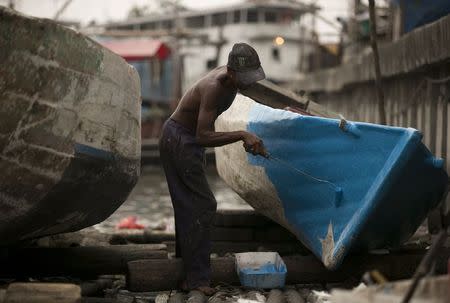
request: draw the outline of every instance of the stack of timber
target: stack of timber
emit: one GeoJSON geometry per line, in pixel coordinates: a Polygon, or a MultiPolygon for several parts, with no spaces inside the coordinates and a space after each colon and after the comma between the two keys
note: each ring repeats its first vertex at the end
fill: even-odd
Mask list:
{"type": "Polygon", "coordinates": [[[2,246],[41,236],[77,230],[103,221],[122,204],[137,181],[140,171],[140,84],[137,72],[121,58],[83,35],[50,20],[27,17],[0,5],[0,172],[0,241],[2,246]]]}

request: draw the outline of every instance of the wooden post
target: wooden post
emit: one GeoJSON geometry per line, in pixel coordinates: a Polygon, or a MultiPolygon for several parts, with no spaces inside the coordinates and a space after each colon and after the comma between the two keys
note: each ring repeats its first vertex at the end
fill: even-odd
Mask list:
{"type": "Polygon", "coordinates": [[[376,37],[377,33],[376,32],[376,24],[375,5],[374,0],[369,0],[370,25],[371,43],[373,54],[375,70],[375,77],[376,93],[378,101],[379,114],[380,120],[380,124],[386,124],[386,117],[384,101],[384,96],[382,88],[380,67],[379,56],[376,37]]]}
{"type": "Polygon", "coordinates": [[[442,94],[443,96],[441,100],[443,104],[442,117],[443,117],[442,122],[442,128],[441,149],[441,155],[444,160],[444,167],[447,167],[448,161],[447,155],[449,142],[448,137],[448,110],[450,99],[450,97],[448,91],[447,84],[443,85],[442,86],[442,94]]]}
{"type": "Polygon", "coordinates": [[[437,133],[437,109],[439,101],[440,101],[439,92],[437,85],[433,85],[433,83],[430,83],[431,87],[430,86],[431,92],[430,98],[428,101],[430,102],[429,131],[428,136],[429,134],[430,143],[429,148],[432,154],[436,156],[436,147],[437,139],[436,141],[437,133]]]}

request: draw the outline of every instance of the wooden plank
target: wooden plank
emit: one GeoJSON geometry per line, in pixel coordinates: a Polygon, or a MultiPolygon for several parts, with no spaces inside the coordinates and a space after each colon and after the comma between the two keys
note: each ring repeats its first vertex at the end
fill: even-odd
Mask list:
{"type": "Polygon", "coordinates": [[[333,112],[305,97],[300,96],[289,90],[275,84],[267,80],[261,80],[245,90],[240,91],[242,94],[262,104],[275,108],[284,108],[288,106],[295,106],[299,107],[313,115],[332,118],[340,118],[339,114],[333,112]]]}
{"type": "MultiPolygon", "coordinates": [[[[228,253],[236,253],[254,251],[273,251],[277,252],[281,255],[287,255],[298,254],[305,255],[310,254],[310,251],[298,241],[286,242],[262,242],[264,241],[256,242],[243,242],[221,241],[212,241],[211,244],[211,252],[219,255],[220,256],[224,255],[228,253]]],[[[166,244],[168,248],[168,252],[175,252],[175,241],[168,241],[163,243],[166,244]]]]}
{"type": "MultiPolygon", "coordinates": [[[[259,227],[259,229],[252,228],[251,226],[247,227],[232,227],[212,226],[211,229],[210,239],[213,241],[227,241],[246,242],[255,240],[255,234],[256,230],[259,230],[258,235],[262,232],[266,232],[270,234],[270,239],[278,241],[287,239],[290,240],[295,239],[288,231],[274,224],[266,227],[259,227]],[[274,232],[270,230],[274,228],[274,232]]],[[[120,238],[133,243],[160,243],[168,241],[175,241],[175,233],[163,232],[150,230],[146,230],[142,233],[119,233],[114,235],[111,239],[111,241],[116,241],[120,238]]],[[[266,240],[263,234],[262,236],[258,236],[258,239],[266,240]]]]}
{"type": "Polygon", "coordinates": [[[378,47],[377,40],[376,26],[375,7],[375,0],[369,0],[370,29],[370,39],[373,57],[374,61],[375,77],[375,83],[376,93],[378,104],[378,111],[379,123],[385,125],[386,123],[386,118],[384,97],[384,93],[382,87],[382,78],[380,68],[380,63],[378,47]]]}
{"type": "MultiPolygon", "coordinates": [[[[127,283],[127,289],[135,292],[147,291],[166,290],[177,289],[183,277],[183,265],[181,259],[171,259],[169,260],[143,260],[133,261],[128,263],[127,283]]],[[[211,260],[212,278],[212,283],[217,283],[222,281],[235,284],[239,282],[235,269],[234,258],[217,258],[211,260]]]]}
{"type": "Polygon", "coordinates": [[[73,284],[57,283],[13,283],[9,285],[5,295],[4,303],[78,303],[81,299],[81,290],[79,286],[73,284]]]}
{"type": "Polygon", "coordinates": [[[442,108],[442,120],[441,131],[442,129],[441,138],[441,156],[444,160],[444,167],[447,167],[448,160],[447,153],[450,144],[448,138],[448,125],[449,127],[448,118],[448,108],[450,104],[449,102],[450,100],[449,92],[447,86],[448,85],[443,85],[443,97],[441,98],[442,108]]]}
{"type": "Polygon", "coordinates": [[[244,228],[222,227],[217,227],[215,226],[211,228],[211,233],[210,237],[212,241],[232,241],[241,242],[250,241],[254,240],[254,232],[255,232],[253,228],[244,228]]]}
{"type": "Polygon", "coordinates": [[[130,261],[144,259],[167,259],[167,255],[166,246],[162,244],[151,245],[118,245],[103,247],[84,247],[62,248],[20,248],[4,250],[0,259],[0,276],[9,277],[25,275],[36,275],[40,276],[57,275],[68,275],[95,276],[105,274],[121,274],[126,272],[127,264],[130,261]]]}
{"type": "Polygon", "coordinates": [[[269,225],[279,225],[268,218],[252,210],[219,210],[215,215],[213,224],[214,226],[229,227],[259,227],[269,225]]]}
{"type": "MultiPolygon", "coordinates": [[[[352,278],[360,278],[365,271],[377,269],[390,280],[396,280],[411,277],[426,251],[413,251],[401,253],[393,253],[385,255],[360,255],[348,256],[340,268],[334,271],[327,270],[321,262],[315,256],[291,256],[283,257],[288,273],[286,282],[290,284],[340,282],[352,278]]],[[[168,290],[177,288],[183,276],[182,262],[179,258],[169,260],[141,260],[128,262],[127,284],[130,291],[168,290]]],[[[239,281],[235,269],[234,258],[212,258],[211,263],[213,285],[222,282],[238,285],[239,281]]],[[[436,273],[445,273],[447,269],[447,260],[450,253],[450,248],[445,248],[439,254],[436,265],[436,273]]]]}
{"type": "Polygon", "coordinates": [[[430,83],[430,97],[428,101],[429,101],[430,107],[429,126],[429,130],[428,134],[429,138],[429,146],[430,150],[433,155],[436,155],[436,143],[437,121],[437,108],[439,101],[439,87],[430,83]]]}
{"type": "MultiPolygon", "coordinates": [[[[210,237],[212,241],[252,241],[254,238],[254,230],[251,228],[244,228],[222,227],[218,227],[212,226],[210,237]]],[[[121,237],[130,242],[135,243],[160,243],[168,241],[175,241],[175,233],[163,232],[147,230],[140,234],[117,234],[116,237],[121,237]]]]}
{"type": "Polygon", "coordinates": [[[288,241],[295,242],[299,240],[291,232],[284,228],[280,226],[273,226],[271,227],[263,228],[256,230],[255,231],[255,235],[254,239],[257,241],[274,242],[284,242],[288,241]]]}
{"type": "Polygon", "coordinates": [[[258,102],[276,108],[283,108],[287,106],[297,106],[303,109],[307,108],[308,99],[303,97],[299,96],[293,92],[285,89],[267,80],[261,80],[244,90],[241,90],[242,94],[253,99],[258,102]]]}

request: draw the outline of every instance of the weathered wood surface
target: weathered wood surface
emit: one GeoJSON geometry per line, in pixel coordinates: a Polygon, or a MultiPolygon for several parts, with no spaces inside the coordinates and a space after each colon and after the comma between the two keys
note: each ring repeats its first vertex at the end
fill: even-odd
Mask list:
{"type": "MultiPolygon", "coordinates": [[[[294,235],[283,227],[274,224],[269,226],[255,228],[247,227],[227,227],[213,226],[211,229],[211,233],[210,237],[211,241],[224,242],[224,241],[245,242],[280,242],[297,241],[294,235]]],[[[146,230],[136,233],[131,233],[121,232],[114,234],[110,241],[116,242],[120,238],[133,243],[159,243],[167,241],[175,241],[175,233],[165,232],[150,230],[146,230]]]]}
{"type": "Polygon", "coordinates": [[[253,99],[254,100],[265,105],[275,108],[284,108],[290,106],[298,107],[313,115],[332,118],[340,118],[339,114],[332,111],[314,102],[306,97],[299,96],[291,90],[288,90],[267,80],[261,80],[245,90],[240,91],[242,94],[253,99]]]}
{"type": "Polygon", "coordinates": [[[79,286],[73,284],[51,283],[13,283],[8,286],[6,291],[3,303],[80,303],[81,297],[81,290],[79,286]]]}
{"type": "MultiPolygon", "coordinates": [[[[128,263],[127,283],[127,288],[131,291],[143,291],[164,290],[177,289],[178,285],[182,278],[182,271],[183,265],[181,259],[171,259],[169,260],[143,260],[133,261],[128,263]]],[[[239,281],[235,271],[235,267],[234,258],[216,258],[211,260],[212,278],[212,283],[224,282],[231,283],[235,283],[239,281]]]]}
{"type": "Polygon", "coordinates": [[[90,297],[103,296],[104,294],[104,290],[109,288],[110,290],[113,286],[113,279],[109,278],[98,278],[100,279],[84,281],[80,283],[81,293],[82,297],[90,297]]]}
{"type": "MultiPolygon", "coordinates": [[[[395,280],[409,278],[414,272],[424,254],[424,251],[414,251],[409,253],[395,253],[384,255],[355,255],[346,259],[340,269],[335,271],[328,271],[321,262],[313,256],[295,256],[283,257],[288,273],[286,282],[290,284],[339,282],[352,278],[360,279],[363,273],[376,268],[390,280],[395,280]]],[[[182,277],[182,262],[179,258],[170,260],[141,260],[129,262],[127,278],[128,290],[135,291],[167,290],[176,288],[182,277]]],[[[236,272],[234,258],[211,258],[212,278],[213,283],[225,282],[231,284],[238,284],[239,280],[236,272]]],[[[436,268],[438,273],[446,272],[448,255],[450,255],[450,248],[441,251],[437,259],[436,268]]]]}
{"type": "Polygon", "coordinates": [[[272,221],[268,218],[258,213],[253,210],[218,210],[214,217],[213,226],[230,227],[261,227],[269,225],[278,225],[276,222],[272,221]]]}
{"type": "MultiPolygon", "coordinates": [[[[242,252],[255,251],[270,252],[275,251],[282,255],[289,255],[298,254],[305,255],[310,254],[310,251],[297,240],[289,242],[241,242],[219,241],[215,241],[211,242],[211,252],[219,255],[223,255],[231,253],[238,253],[242,252]]],[[[175,252],[175,241],[168,241],[162,243],[166,244],[169,252],[175,252]]]]}
{"type": "Polygon", "coordinates": [[[147,245],[118,245],[107,247],[85,247],[63,248],[27,248],[3,250],[0,259],[0,276],[8,277],[33,275],[38,276],[72,275],[79,276],[94,276],[105,274],[122,274],[127,272],[127,263],[134,260],[151,259],[167,259],[167,252],[165,244],[149,244],[147,245]]]}
{"type": "Polygon", "coordinates": [[[79,33],[48,19],[27,17],[0,5],[0,172],[0,242],[5,245],[47,235],[77,230],[103,221],[123,203],[138,179],[140,167],[140,87],[138,73],[120,57],[79,33]]]}

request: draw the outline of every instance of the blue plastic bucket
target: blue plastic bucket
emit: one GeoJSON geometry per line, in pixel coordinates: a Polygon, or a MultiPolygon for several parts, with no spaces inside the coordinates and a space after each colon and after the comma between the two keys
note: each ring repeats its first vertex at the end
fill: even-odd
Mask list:
{"type": "Polygon", "coordinates": [[[235,254],[236,258],[236,270],[242,286],[250,288],[284,288],[287,271],[286,266],[279,254],[275,252],[248,252],[246,253],[241,253],[235,254]]]}

